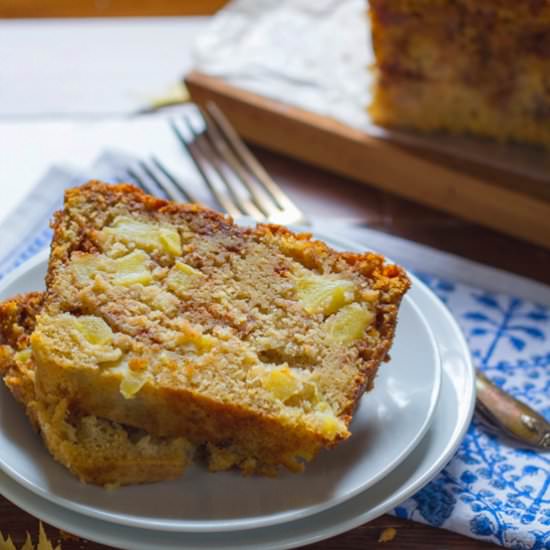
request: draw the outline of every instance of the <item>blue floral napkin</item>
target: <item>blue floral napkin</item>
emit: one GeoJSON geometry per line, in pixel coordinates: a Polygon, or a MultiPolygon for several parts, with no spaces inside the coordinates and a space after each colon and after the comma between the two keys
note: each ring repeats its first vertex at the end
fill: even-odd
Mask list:
{"type": "MultiPolygon", "coordinates": [[[[395,515],[440,527],[516,549],[550,550],[550,454],[516,448],[483,430],[474,419],[456,455],[436,479],[394,510],[395,515]]],[[[466,334],[475,364],[489,375],[491,379],[550,418],[550,307],[502,293],[493,293],[432,274],[416,273],[450,309],[466,334]]],[[[49,244],[51,235],[48,222],[54,210],[60,206],[63,189],[85,181],[85,177],[75,171],[53,168],[38,184],[30,196],[0,227],[3,238],[0,244],[0,278],[49,244]]],[[[111,162],[104,159],[93,168],[94,177],[115,181],[119,179],[111,162]]],[[[355,240],[361,240],[361,232],[355,228],[352,233],[355,240]]],[[[369,232],[363,232],[363,242],[369,244],[369,232]]],[[[484,287],[490,288],[490,280],[484,287]]]]}
{"type": "MultiPolygon", "coordinates": [[[[410,499],[394,510],[395,515],[423,522],[516,549],[550,550],[550,454],[516,448],[488,433],[474,420],[455,456],[439,476],[410,499]]],[[[546,417],[550,419],[550,308],[507,295],[492,293],[425,274],[419,274],[421,278],[451,310],[466,335],[475,365],[482,370],[497,384],[532,406],[546,417]]]]}

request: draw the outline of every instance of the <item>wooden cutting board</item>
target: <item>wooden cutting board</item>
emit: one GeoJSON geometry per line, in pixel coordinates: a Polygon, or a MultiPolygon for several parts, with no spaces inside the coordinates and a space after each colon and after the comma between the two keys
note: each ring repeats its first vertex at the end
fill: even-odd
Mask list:
{"type": "Polygon", "coordinates": [[[185,80],[193,101],[201,106],[212,100],[223,110],[242,137],[251,142],[367,184],[470,220],[506,233],[550,248],[550,183],[522,177],[499,170],[458,160],[447,156],[399,145],[375,138],[332,119],[269,99],[227,84],[221,79],[193,71],[185,80]]]}

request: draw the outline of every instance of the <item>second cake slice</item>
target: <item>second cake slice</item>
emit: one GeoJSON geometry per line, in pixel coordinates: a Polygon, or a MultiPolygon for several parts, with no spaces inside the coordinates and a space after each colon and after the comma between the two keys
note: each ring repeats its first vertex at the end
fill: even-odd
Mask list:
{"type": "Polygon", "coordinates": [[[184,436],[211,451],[210,464],[219,470],[236,465],[246,471],[273,472],[280,464],[297,471],[319,451],[349,437],[349,425],[359,398],[373,383],[378,366],[387,356],[394,332],[400,300],[410,284],[404,272],[375,254],[337,253],[321,243],[274,225],[243,229],[217,213],[195,205],[178,205],[147,196],[131,186],[93,182],[66,193],[64,210],[56,216],[44,306],[31,339],[38,391],[44,400],[68,399],[71,407],[161,436],[184,436]]]}

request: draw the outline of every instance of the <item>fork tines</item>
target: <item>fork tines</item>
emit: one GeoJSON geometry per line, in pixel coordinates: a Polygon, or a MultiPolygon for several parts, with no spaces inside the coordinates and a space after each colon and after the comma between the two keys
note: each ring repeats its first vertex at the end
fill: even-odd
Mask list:
{"type": "Polygon", "coordinates": [[[272,180],[239,137],[226,118],[215,104],[208,103],[205,110],[199,110],[200,115],[199,122],[201,127],[188,115],[184,115],[178,122],[171,120],[171,126],[181,144],[188,152],[211,192],[221,207],[233,217],[249,216],[258,221],[292,224],[308,224],[303,215],[299,210],[272,180]]]}
{"type": "Polygon", "coordinates": [[[131,180],[138,184],[141,189],[152,195],[163,195],[172,200],[194,203],[198,202],[193,193],[162,164],[155,156],[151,156],[149,162],[141,160],[136,161],[133,165],[126,168],[126,171],[131,180]]]}

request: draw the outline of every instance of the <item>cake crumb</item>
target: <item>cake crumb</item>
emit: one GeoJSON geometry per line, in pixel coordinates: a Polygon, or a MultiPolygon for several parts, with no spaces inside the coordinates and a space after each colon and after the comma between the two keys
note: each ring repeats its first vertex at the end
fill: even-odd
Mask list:
{"type": "MultiPolygon", "coordinates": [[[[82,481],[114,489],[122,485],[177,478],[183,472],[195,444],[211,443],[222,450],[210,466],[214,469],[240,468],[245,474],[274,472],[283,468],[298,472],[324,447],[331,448],[351,435],[348,427],[358,400],[366,389],[371,389],[380,363],[392,343],[399,304],[410,283],[405,272],[371,252],[338,252],[304,234],[297,235],[282,226],[260,225],[254,229],[241,228],[215,212],[197,205],[172,204],[147,195],[127,184],[115,185],[92,182],[66,192],[64,210],[56,216],[47,294],[28,340],[32,349],[31,403],[49,450],[82,481]],[[184,237],[193,241],[195,252],[185,255],[179,244],[184,237]],[[365,301],[360,293],[372,288],[379,293],[377,300],[365,301]],[[90,281],[101,274],[106,282],[98,291],[90,281]],[[117,258],[119,241],[132,252],[117,258]],[[228,336],[218,340],[213,330],[221,326],[228,336]],[[166,368],[166,362],[174,362],[178,369],[166,368]],[[56,424],[49,430],[50,416],[56,424]]],[[[0,331],[4,325],[0,303],[0,331]]]]}
{"type": "Polygon", "coordinates": [[[389,528],[385,528],[380,534],[378,540],[378,542],[383,543],[390,542],[395,539],[397,532],[396,528],[390,527],[389,528]]]}

